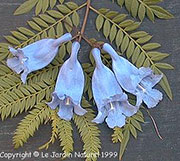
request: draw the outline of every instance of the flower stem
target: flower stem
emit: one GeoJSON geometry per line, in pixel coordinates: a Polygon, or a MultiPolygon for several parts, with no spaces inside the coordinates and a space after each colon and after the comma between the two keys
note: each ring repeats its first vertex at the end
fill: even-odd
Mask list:
{"type": "Polygon", "coordinates": [[[93,43],[86,37],[87,36],[81,35],[84,40],[92,47],[93,47],[93,43]]]}
{"type": "Polygon", "coordinates": [[[155,120],[151,114],[149,110],[143,107],[146,111],[152,121],[153,124],[158,137],[162,140],[163,140],[162,136],[161,136],[158,128],[155,120]]]}
{"type": "Polygon", "coordinates": [[[82,27],[79,38],[78,42],[79,41],[80,42],[82,38],[83,33],[84,33],[87,21],[87,20],[89,13],[91,0],[87,0],[87,6],[85,15],[82,27]]]}
{"type": "Polygon", "coordinates": [[[76,37],[81,35],[82,38],[91,46],[93,47],[93,44],[83,33],[82,36],[79,30],[75,27],[74,27],[65,20],[63,20],[63,22],[73,29],[76,33],[76,37]]]}

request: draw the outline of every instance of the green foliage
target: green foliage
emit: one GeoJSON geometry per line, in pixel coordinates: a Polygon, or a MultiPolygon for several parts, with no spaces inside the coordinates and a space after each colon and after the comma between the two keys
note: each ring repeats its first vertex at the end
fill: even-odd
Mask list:
{"type": "MultiPolygon", "coordinates": [[[[77,12],[77,10],[78,10],[85,6],[85,3],[80,6],[75,5],[72,7],[68,8],[69,4],[69,3],[64,4],[66,5],[57,5],[57,7],[59,11],[55,10],[49,10],[45,13],[33,18],[32,20],[27,22],[29,26],[31,29],[26,28],[22,27],[18,28],[18,31],[11,31],[12,35],[8,36],[5,36],[5,39],[10,43],[14,45],[17,45],[17,49],[19,47],[23,47],[34,42],[39,40],[43,38],[49,37],[53,38],[61,36],[64,32],[64,28],[65,29],[70,33],[72,29],[61,21],[65,20],[75,26],[79,26],[79,16],[77,12]],[[62,10],[62,6],[66,6],[64,10],[62,10]]],[[[4,53],[6,53],[6,57],[8,52],[7,46],[9,45],[3,46],[1,46],[4,44],[0,45],[4,50],[4,53]]],[[[5,55],[4,57],[1,57],[4,59],[5,55]]]]}
{"type": "Polygon", "coordinates": [[[128,11],[134,18],[138,17],[141,21],[143,21],[146,15],[153,23],[155,19],[155,16],[161,19],[170,19],[174,17],[173,15],[166,10],[156,4],[160,3],[158,2],[162,2],[162,0],[116,0],[118,5],[121,7],[124,5],[128,11]]]}
{"type": "Polygon", "coordinates": [[[49,119],[50,117],[52,129],[52,134],[50,140],[46,143],[40,147],[39,146],[39,150],[44,149],[48,150],[46,149],[48,149],[50,144],[52,143],[52,145],[55,141],[57,137],[58,133],[57,122],[58,124],[59,118],[57,116],[57,111],[55,110],[50,110],[50,114],[51,112],[49,119]]]}
{"type": "Polygon", "coordinates": [[[36,105],[34,109],[31,111],[29,113],[19,124],[15,132],[13,139],[13,143],[15,148],[17,148],[21,146],[23,146],[24,142],[25,144],[31,135],[32,137],[37,129],[38,131],[39,125],[43,123],[49,118],[50,114],[50,110],[48,106],[44,104],[41,103],[41,104],[36,105]]]}
{"type": "Polygon", "coordinates": [[[26,1],[22,4],[21,5],[18,9],[17,7],[17,9],[14,13],[14,15],[18,15],[26,13],[30,11],[38,2],[38,0],[30,0],[26,1]]]}
{"type": "MultiPolygon", "coordinates": [[[[109,9],[107,9],[103,8],[98,11],[95,11],[98,15],[96,19],[96,25],[97,31],[103,30],[102,31],[106,39],[109,39],[111,43],[115,43],[116,47],[124,54],[126,54],[126,57],[131,60],[133,64],[134,64],[138,67],[151,67],[155,72],[156,73],[160,74],[163,72],[159,69],[161,68],[166,69],[173,69],[173,68],[170,64],[164,63],[157,63],[166,57],[168,56],[168,54],[159,52],[154,50],[162,46],[158,43],[153,43],[149,42],[151,39],[153,37],[146,32],[144,31],[134,31],[139,27],[140,23],[138,22],[134,22],[133,20],[127,19],[126,18],[127,15],[123,14],[119,14],[118,12],[113,11],[109,11],[109,9]]],[[[172,93],[170,87],[170,86],[166,77],[163,73],[164,76],[160,83],[161,86],[166,93],[168,95],[171,100],[172,98],[172,93]]]]}
{"type": "Polygon", "coordinates": [[[57,123],[58,131],[58,137],[60,141],[60,145],[62,148],[65,154],[68,156],[68,154],[72,152],[73,150],[73,144],[72,131],[72,127],[70,122],[60,119],[59,118],[57,123]]]}
{"type": "Polygon", "coordinates": [[[58,115],[56,110],[51,110],[51,114],[50,119],[51,117],[52,134],[50,140],[39,148],[40,149],[48,149],[50,144],[53,144],[57,138],[58,138],[60,142],[60,146],[61,146],[63,151],[66,155],[67,157],[73,150],[73,143],[74,143],[72,135],[72,130],[73,130],[70,122],[60,119],[58,115]]]}
{"type": "Polygon", "coordinates": [[[65,1],[63,0],[28,0],[26,1],[18,7],[14,13],[14,15],[18,15],[26,13],[30,11],[35,7],[35,14],[37,15],[42,12],[43,13],[45,13],[50,6],[51,10],[56,4],[57,3],[59,2],[61,4],[65,1]]]}
{"type": "Polygon", "coordinates": [[[119,159],[121,160],[126,148],[130,138],[130,134],[131,135],[136,139],[137,139],[137,130],[141,131],[142,133],[142,129],[141,126],[139,122],[144,123],[144,117],[141,111],[140,110],[133,116],[128,118],[127,121],[126,125],[122,128],[115,127],[114,129],[114,133],[112,135],[112,139],[113,143],[118,143],[119,141],[121,145],[120,148],[119,159]]]}
{"type": "MultiPolygon", "coordinates": [[[[94,117],[95,116],[93,110],[89,109],[87,109],[88,113],[83,116],[79,116],[75,115],[74,118],[74,122],[77,127],[79,132],[80,132],[81,137],[84,144],[83,149],[86,155],[89,156],[91,156],[92,155],[92,157],[89,158],[89,157],[86,158],[86,161],[96,161],[97,159],[97,155],[93,155],[91,154],[95,154],[99,154],[99,150],[101,147],[101,143],[99,138],[100,132],[97,126],[93,123],[91,121],[94,117]]],[[[82,103],[83,107],[89,107],[91,106],[84,98],[82,103]]]]}
{"type": "Polygon", "coordinates": [[[1,105],[0,108],[0,112],[2,120],[6,119],[9,116],[13,117],[22,112],[27,111],[31,109],[37,104],[41,102],[42,100],[51,98],[50,97],[50,94],[52,91],[54,83],[54,81],[50,81],[46,80],[36,83],[32,83],[31,85],[23,85],[17,86],[17,84],[16,83],[12,84],[9,83],[14,82],[14,77],[19,81],[17,77],[13,76],[9,78],[8,77],[8,82],[5,78],[4,83],[8,84],[6,85],[7,89],[3,90],[3,93],[1,93],[0,98],[1,105]]]}
{"type": "MultiPolygon", "coordinates": [[[[16,31],[11,31],[11,35],[5,36],[7,43],[0,43],[0,111],[1,119],[3,120],[9,117],[13,117],[25,111],[30,113],[19,123],[13,138],[14,147],[17,148],[23,145],[35,132],[39,128],[40,124],[50,121],[52,129],[52,133],[50,139],[38,149],[48,149],[51,144],[58,140],[63,151],[67,155],[73,151],[73,138],[71,122],[60,119],[57,114],[57,110],[51,110],[44,102],[49,102],[51,99],[51,94],[54,88],[59,69],[71,52],[72,41],[62,44],[59,49],[59,53],[50,65],[41,70],[34,72],[28,76],[27,84],[23,85],[19,76],[9,69],[6,65],[6,59],[12,56],[7,47],[12,45],[16,48],[22,48],[32,43],[44,38],[58,38],[66,32],[71,32],[72,28],[62,21],[64,20],[73,26],[78,27],[80,23],[80,17],[77,11],[87,5],[87,2],[79,6],[73,2],[64,2],[64,0],[26,0],[23,4],[18,7],[14,13],[16,16],[31,11],[34,7],[36,16],[27,22],[28,27],[18,27],[16,31]]],[[[105,38],[115,45],[119,54],[124,54],[129,59],[138,67],[150,67],[158,74],[162,73],[161,69],[174,69],[171,64],[159,62],[170,55],[155,50],[162,46],[158,43],[151,43],[152,36],[144,31],[135,31],[142,24],[127,18],[127,14],[119,14],[118,12],[103,8],[98,11],[91,6],[90,7],[91,10],[98,14],[96,21],[96,28],[99,33],[101,30],[105,38]]],[[[90,62],[82,64],[86,81],[85,83],[84,96],[82,102],[82,106],[87,109],[88,113],[83,116],[74,115],[73,119],[82,139],[83,144],[83,150],[87,156],[90,154],[98,154],[101,148],[101,142],[99,138],[100,132],[96,124],[90,122],[95,116],[94,111],[91,109],[92,105],[88,102],[95,104],[92,96],[91,81],[93,72],[95,67],[95,63],[91,52],[89,55],[90,62]]],[[[169,12],[157,5],[162,0],[117,0],[118,5],[122,6],[124,5],[134,18],[137,17],[142,21],[147,16],[150,20],[154,22],[155,16],[162,19],[174,18],[169,12]]],[[[124,127],[120,128],[116,127],[112,136],[113,143],[120,142],[121,146],[119,159],[121,159],[124,153],[131,135],[136,139],[138,131],[142,131],[141,125],[144,121],[144,117],[140,110],[137,114],[127,119],[124,127]]],[[[171,100],[172,98],[172,93],[165,74],[160,84],[171,100]]],[[[101,55],[103,62],[106,66],[111,67],[111,61],[110,56],[102,51],[101,55]]],[[[96,161],[98,156],[92,156],[91,158],[87,157],[85,161],[96,161]]],[[[96,39],[91,39],[90,42],[96,42],[96,39]]],[[[130,102],[136,101],[131,98],[130,102]]]]}

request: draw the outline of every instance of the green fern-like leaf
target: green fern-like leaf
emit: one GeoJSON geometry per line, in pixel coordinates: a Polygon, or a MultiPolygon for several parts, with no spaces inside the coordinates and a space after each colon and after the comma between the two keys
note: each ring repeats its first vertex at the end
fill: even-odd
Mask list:
{"type": "Polygon", "coordinates": [[[92,64],[88,63],[83,63],[85,64],[82,64],[83,69],[85,73],[84,72],[85,76],[85,80],[86,80],[85,84],[84,93],[87,93],[88,97],[88,100],[91,101],[92,99],[92,93],[91,84],[91,80],[92,74],[94,70],[94,66],[92,64]]]}
{"type": "Polygon", "coordinates": [[[122,142],[123,137],[122,128],[115,127],[113,130],[114,130],[114,133],[112,135],[112,142],[115,143],[122,142]]]}
{"type": "Polygon", "coordinates": [[[143,21],[146,15],[153,23],[155,19],[155,16],[161,19],[170,19],[174,17],[173,15],[166,10],[156,4],[160,3],[158,2],[162,2],[162,0],[117,0],[117,4],[122,7],[124,5],[128,11],[134,18],[138,17],[141,21],[143,21]]]}
{"type": "Polygon", "coordinates": [[[57,115],[56,117],[57,121],[58,137],[60,142],[60,146],[61,146],[63,151],[66,155],[66,158],[73,150],[73,143],[74,143],[72,135],[72,129],[73,131],[72,127],[71,122],[60,119],[57,115]]]}
{"type": "Polygon", "coordinates": [[[50,6],[51,10],[56,4],[56,3],[60,2],[58,3],[63,4],[64,0],[28,0],[26,1],[22,4],[15,10],[14,15],[20,15],[26,13],[27,13],[33,9],[35,6],[35,14],[37,15],[42,12],[43,13],[45,13],[50,6]]]}
{"type": "MultiPolygon", "coordinates": [[[[62,23],[63,20],[65,20],[71,24],[73,24],[76,26],[80,25],[79,24],[79,16],[77,12],[77,11],[82,8],[87,4],[85,3],[80,6],[79,6],[73,2],[73,3],[65,3],[63,6],[68,10],[62,10],[62,5],[57,5],[58,12],[57,10],[50,10],[46,11],[46,13],[41,14],[37,17],[35,17],[31,20],[27,22],[29,26],[32,29],[28,30],[30,29],[23,27],[18,28],[18,31],[11,31],[12,35],[8,36],[5,36],[5,38],[9,43],[13,45],[17,45],[16,49],[17,48],[21,48],[27,45],[46,37],[57,37],[61,36],[64,32],[64,28],[69,32],[72,30],[67,25],[62,23]],[[71,5],[69,4],[73,4],[73,8],[71,5]]],[[[7,53],[9,44],[1,43],[0,46],[0,51],[2,50],[1,54],[2,53],[7,53]]]]}
{"type": "MultiPolygon", "coordinates": [[[[163,59],[168,56],[168,54],[155,51],[155,49],[159,48],[161,45],[158,43],[153,43],[149,42],[151,39],[153,37],[146,32],[144,31],[133,31],[135,30],[139,27],[140,23],[127,19],[125,14],[120,14],[117,12],[110,11],[107,9],[101,9],[98,11],[93,8],[91,8],[92,10],[98,14],[98,15],[96,19],[96,26],[98,31],[102,31],[106,39],[108,39],[112,42],[116,44],[117,49],[120,49],[121,53],[126,54],[127,58],[132,60],[132,63],[136,65],[138,68],[142,66],[147,67],[151,67],[154,71],[156,73],[160,74],[163,72],[159,69],[162,67],[165,69],[170,69],[174,68],[171,65],[167,64],[165,66],[157,63],[157,61],[159,61],[163,59]],[[114,35],[113,31],[114,33],[115,31],[116,35],[114,35]]],[[[166,77],[163,73],[164,76],[160,83],[159,83],[170,99],[172,99],[172,93],[170,87],[170,86],[166,77]]]]}
{"type": "Polygon", "coordinates": [[[126,148],[130,138],[130,133],[136,140],[137,138],[137,130],[141,131],[142,133],[142,129],[141,126],[139,122],[144,123],[144,118],[142,112],[140,110],[133,116],[128,118],[127,121],[126,125],[122,128],[116,127],[114,129],[114,133],[112,135],[112,139],[113,143],[117,143],[120,142],[121,146],[120,145],[119,159],[121,160],[126,148]]]}
{"type": "Polygon", "coordinates": [[[46,149],[47,150],[49,148],[50,144],[53,144],[57,138],[58,132],[57,123],[58,121],[56,120],[58,120],[56,116],[57,114],[55,110],[50,110],[50,114],[51,112],[50,117],[52,129],[52,134],[50,140],[46,143],[40,147],[39,146],[40,151],[42,149],[46,149]]]}
{"type": "Polygon", "coordinates": [[[0,95],[0,101],[2,102],[0,108],[0,112],[2,120],[3,120],[9,116],[13,117],[22,112],[29,110],[35,106],[33,105],[35,105],[39,103],[43,100],[50,97],[47,93],[51,93],[54,85],[55,84],[48,81],[45,81],[49,83],[42,82],[36,83],[29,85],[22,85],[17,88],[13,88],[12,91],[9,91],[0,95]]]}
{"type": "Polygon", "coordinates": [[[13,139],[13,143],[15,148],[17,148],[21,146],[23,146],[24,142],[25,144],[29,138],[30,137],[34,135],[35,131],[39,128],[40,124],[41,124],[47,119],[49,119],[50,115],[50,110],[48,106],[44,104],[41,103],[41,104],[36,105],[34,110],[30,111],[29,113],[19,124],[15,132],[13,139]]]}
{"type": "MultiPolygon", "coordinates": [[[[100,132],[97,126],[93,123],[91,121],[94,117],[95,116],[93,110],[89,109],[87,109],[88,113],[83,116],[79,116],[75,115],[74,118],[74,122],[78,129],[80,133],[82,140],[84,144],[83,149],[86,155],[87,156],[93,156],[89,158],[89,157],[86,158],[86,161],[96,161],[98,156],[99,155],[91,155],[94,154],[99,154],[99,150],[101,147],[101,143],[99,138],[100,132]]],[[[83,105],[83,107],[87,107],[91,106],[84,98],[82,103],[83,105]]]]}
{"type": "Polygon", "coordinates": [[[27,0],[29,1],[25,1],[22,5],[21,3],[20,7],[18,7],[14,13],[14,15],[18,15],[26,13],[30,11],[38,2],[38,0],[27,0]]]}
{"type": "Polygon", "coordinates": [[[72,130],[73,130],[70,122],[68,121],[63,120],[58,117],[60,116],[57,116],[57,111],[55,110],[51,110],[51,112],[50,119],[52,123],[51,122],[52,130],[52,134],[50,140],[39,148],[40,149],[48,149],[51,143],[52,145],[58,137],[60,142],[60,146],[61,146],[64,153],[65,155],[66,153],[66,158],[73,150],[73,143],[74,143],[72,135],[72,130]]]}

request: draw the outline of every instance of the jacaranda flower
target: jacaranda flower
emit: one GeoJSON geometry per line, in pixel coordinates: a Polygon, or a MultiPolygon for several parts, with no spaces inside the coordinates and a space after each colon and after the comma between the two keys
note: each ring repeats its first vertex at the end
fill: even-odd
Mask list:
{"type": "Polygon", "coordinates": [[[139,107],[143,100],[144,102],[147,106],[149,108],[155,107],[163,97],[162,93],[158,90],[156,89],[152,89],[161,79],[164,75],[154,75],[152,70],[148,66],[148,68],[143,67],[139,68],[139,69],[129,62],[129,61],[122,57],[118,55],[114,49],[107,43],[106,42],[103,46],[103,50],[110,54],[110,55],[112,59],[112,67],[116,77],[119,83],[124,90],[137,96],[137,107],[138,105],[139,107]]]}
{"type": "Polygon", "coordinates": [[[69,33],[64,34],[64,35],[57,39],[43,39],[29,45],[21,49],[20,48],[18,49],[17,50],[11,47],[9,47],[9,51],[14,55],[14,57],[7,60],[7,64],[9,68],[10,68],[18,74],[22,73],[21,75],[21,79],[23,83],[25,83],[27,78],[27,75],[33,71],[35,71],[43,68],[49,64],[54,58],[56,55],[58,51],[58,47],[64,42],[68,41],[72,39],[72,35],[69,33]]]}
{"type": "Polygon", "coordinates": [[[76,41],[72,44],[72,50],[71,55],[69,59],[65,61],[60,70],[57,80],[55,88],[55,90],[52,95],[52,100],[48,105],[53,109],[54,109],[58,106],[59,106],[59,110],[58,114],[60,118],[67,120],[71,120],[71,119],[73,115],[73,110],[78,115],[84,115],[87,111],[80,106],[82,105],[80,105],[84,87],[84,76],[82,68],[77,58],[77,55],[80,48],[80,43],[76,41]]]}
{"type": "Polygon", "coordinates": [[[100,50],[97,48],[92,49],[92,53],[96,63],[96,67],[93,74],[92,81],[92,88],[94,99],[96,103],[98,110],[98,114],[94,120],[92,121],[98,123],[102,123],[106,117],[106,120],[107,124],[110,128],[114,128],[116,126],[121,127],[125,125],[126,116],[127,117],[129,117],[133,115],[137,112],[138,108],[130,104],[129,104],[127,95],[123,92],[115,77],[114,73],[107,67],[103,64],[101,58],[100,54],[100,50]]]}

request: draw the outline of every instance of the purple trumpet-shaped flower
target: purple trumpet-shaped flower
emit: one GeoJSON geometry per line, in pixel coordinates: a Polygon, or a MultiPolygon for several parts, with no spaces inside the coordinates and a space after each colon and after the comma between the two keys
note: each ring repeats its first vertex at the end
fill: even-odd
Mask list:
{"type": "Polygon", "coordinates": [[[143,100],[144,102],[148,108],[152,108],[156,106],[163,97],[162,93],[158,90],[153,88],[161,79],[164,75],[154,75],[152,70],[148,66],[148,68],[143,67],[139,68],[139,69],[129,62],[129,61],[122,57],[118,55],[114,49],[107,43],[106,42],[103,46],[103,50],[110,54],[110,55],[112,59],[112,67],[116,77],[119,83],[124,90],[137,96],[137,101],[136,105],[139,107],[143,100]]]}
{"type": "Polygon", "coordinates": [[[71,120],[71,119],[73,115],[73,110],[78,115],[84,115],[87,111],[80,106],[82,105],[80,105],[83,92],[84,84],[84,76],[82,68],[77,58],[77,55],[80,48],[80,46],[79,42],[75,41],[72,45],[72,50],[71,55],[69,59],[65,61],[60,70],[57,80],[55,88],[55,90],[52,95],[52,100],[48,105],[53,109],[55,109],[58,105],[59,107],[59,111],[58,113],[59,117],[65,120],[71,120]]]}
{"type": "Polygon", "coordinates": [[[21,49],[20,48],[18,49],[17,50],[11,47],[9,47],[9,51],[14,55],[14,57],[7,60],[7,64],[9,68],[10,68],[18,74],[22,73],[21,75],[21,79],[23,83],[25,83],[27,78],[28,74],[32,72],[43,68],[49,64],[54,58],[56,55],[58,51],[58,47],[64,42],[68,41],[72,39],[72,35],[69,33],[64,34],[64,35],[57,39],[43,39],[29,45],[21,49]]]}
{"type": "Polygon", "coordinates": [[[98,110],[98,114],[94,120],[93,121],[93,122],[98,123],[102,123],[106,117],[106,119],[107,125],[111,128],[113,128],[117,126],[120,127],[124,126],[125,124],[126,117],[129,117],[133,115],[137,112],[138,108],[130,104],[129,104],[127,95],[123,92],[115,77],[114,73],[107,67],[103,64],[100,55],[100,51],[97,47],[92,50],[92,53],[96,63],[96,67],[93,74],[92,81],[92,88],[94,99],[96,103],[98,110]]]}

